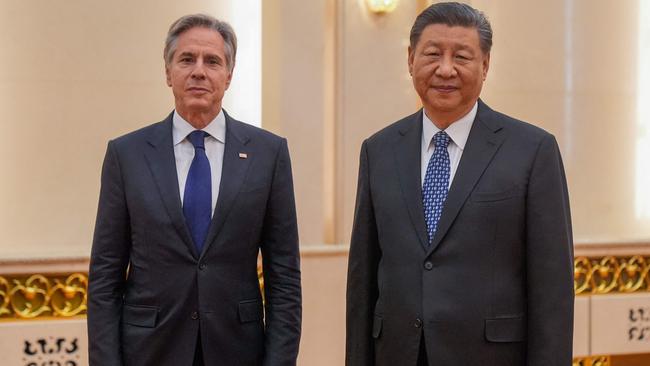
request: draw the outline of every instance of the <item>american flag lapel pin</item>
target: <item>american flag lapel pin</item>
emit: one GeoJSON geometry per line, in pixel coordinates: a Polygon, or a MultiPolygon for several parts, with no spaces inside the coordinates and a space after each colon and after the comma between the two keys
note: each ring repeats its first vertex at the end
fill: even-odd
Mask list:
{"type": "Polygon", "coordinates": [[[239,154],[239,158],[242,159],[247,159],[248,156],[247,153],[244,153],[240,152],[239,154]]]}

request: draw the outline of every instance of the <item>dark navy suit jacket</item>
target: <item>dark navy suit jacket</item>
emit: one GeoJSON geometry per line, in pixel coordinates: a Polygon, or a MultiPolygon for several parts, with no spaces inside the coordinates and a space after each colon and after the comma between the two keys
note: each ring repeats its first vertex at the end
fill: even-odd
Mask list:
{"type": "Polygon", "coordinates": [[[191,366],[199,331],[206,365],[295,365],[301,329],[301,292],[297,227],[291,168],[286,140],[260,129],[235,120],[226,114],[226,136],[222,175],[218,199],[203,252],[197,253],[183,217],[172,143],[172,115],[162,121],[109,142],[103,167],[98,212],[92,249],[89,279],[88,324],[90,365],[191,366]],[[260,292],[257,271],[257,259],[260,248],[263,258],[265,303],[260,292]]]}
{"type": "Polygon", "coordinates": [[[397,122],[365,140],[361,150],[358,187],[349,261],[347,304],[347,366],[371,366],[416,365],[420,343],[424,343],[430,364],[437,366],[479,365],[490,366],[567,366],[572,364],[573,295],[573,252],[568,193],[560,152],[553,136],[543,130],[494,111],[479,100],[478,111],[445,203],[436,233],[429,247],[421,195],[421,164],[422,110],[397,122]]]}

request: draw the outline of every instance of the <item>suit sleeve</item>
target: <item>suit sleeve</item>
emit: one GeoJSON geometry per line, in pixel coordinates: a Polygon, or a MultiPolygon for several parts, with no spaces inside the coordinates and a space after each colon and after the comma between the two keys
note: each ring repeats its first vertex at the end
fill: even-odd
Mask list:
{"type": "Polygon", "coordinates": [[[367,144],[365,141],[361,147],[357,192],[353,225],[348,263],[346,325],[346,366],[374,366],[374,342],[372,334],[374,307],[378,296],[377,281],[377,272],[380,255],[377,230],[369,183],[369,170],[367,144]]]}
{"type": "Polygon", "coordinates": [[[89,366],[118,366],[122,365],[120,334],[120,324],[123,294],[130,249],[130,240],[129,219],[119,161],[113,142],[109,142],[102,170],[101,185],[98,209],[90,261],[89,280],[88,313],[87,319],[89,350],[89,366]]]}
{"type": "Polygon", "coordinates": [[[572,365],[572,353],[574,293],[573,284],[573,252],[572,231],[567,184],[559,149],[553,135],[547,135],[541,142],[532,168],[528,187],[526,220],[527,250],[527,285],[528,302],[527,366],[555,365],[572,365]]]}
{"type": "Polygon", "coordinates": [[[286,140],[283,139],[279,149],[264,222],[261,248],[264,274],[265,310],[265,322],[266,326],[264,366],[296,366],[300,338],[302,313],[300,259],[299,253],[295,203],[290,159],[286,140]]]}

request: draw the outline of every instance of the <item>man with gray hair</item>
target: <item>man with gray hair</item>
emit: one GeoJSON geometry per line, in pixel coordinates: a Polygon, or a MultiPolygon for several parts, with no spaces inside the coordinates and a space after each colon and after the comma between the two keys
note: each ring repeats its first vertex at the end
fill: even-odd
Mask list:
{"type": "Polygon", "coordinates": [[[231,81],[237,49],[236,35],[228,24],[206,15],[189,15],[179,19],[170,26],[164,50],[166,80],[175,97],[175,110],[162,121],[109,141],[103,166],[97,218],[92,249],[89,277],[88,322],[90,366],[179,366],[184,365],[291,366],[296,364],[301,328],[301,290],[297,227],[291,168],[286,140],[263,130],[235,120],[222,109],[222,99],[231,81]],[[261,250],[264,278],[264,302],[258,281],[257,259],[261,250]]]}
{"type": "Polygon", "coordinates": [[[483,13],[463,3],[437,3],[422,11],[411,28],[408,67],[423,109],[389,126],[364,141],[361,151],[356,206],[349,258],[347,300],[347,366],[448,366],[471,365],[494,366],[568,366],[572,364],[573,288],[572,233],[566,179],[556,139],[546,131],[492,110],[478,97],[488,71],[492,41],[492,28],[483,13]]]}

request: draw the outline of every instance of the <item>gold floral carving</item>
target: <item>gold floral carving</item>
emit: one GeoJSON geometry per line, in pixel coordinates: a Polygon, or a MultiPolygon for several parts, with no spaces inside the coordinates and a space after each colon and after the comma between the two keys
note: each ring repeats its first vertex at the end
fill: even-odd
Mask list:
{"type": "Polygon", "coordinates": [[[591,357],[577,358],[573,360],[573,366],[611,366],[610,356],[593,356],[591,357]]]}
{"type": "Polygon", "coordinates": [[[74,316],[86,311],[87,307],[87,279],[86,275],[77,273],[70,276],[64,282],[59,279],[55,279],[55,286],[50,290],[51,298],[51,305],[52,309],[56,315],[66,317],[74,316]]]}
{"type": "Polygon", "coordinates": [[[87,275],[78,273],[60,276],[46,276],[39,274],[35,274],[28,277],[19,277],[11,278],[0,276],[0,319],[10,318],[29,319],[46,316],[61,317],[70,317],[85,313],[87,301],[87,275]]]}
{"type": "Polygon", "coordinates": [[[602,258],[593,258],[579,257],[574,260],[574,289],[576,294],[593,294],[626,293],[643,292],[650,291],[650,259],[642,256],[620,257],[609,256],[602,258]]]}
{"type": "Polygon", "coordinates": [[[23,282],[14,278],[14,285],[10,292],[11,301],[11,306],[15,314],[21,318],[33,318],[50,311],[52,309],[48,306],[49,300],[50,282],[44,275],[33,275],[23,282]]]}
{"type": "Polygon", "coordinates": [[[9,308],[10,300],[10,287],[9,283],[5,278],[0,276],[0,316],[12,313],[9,308]]]}

